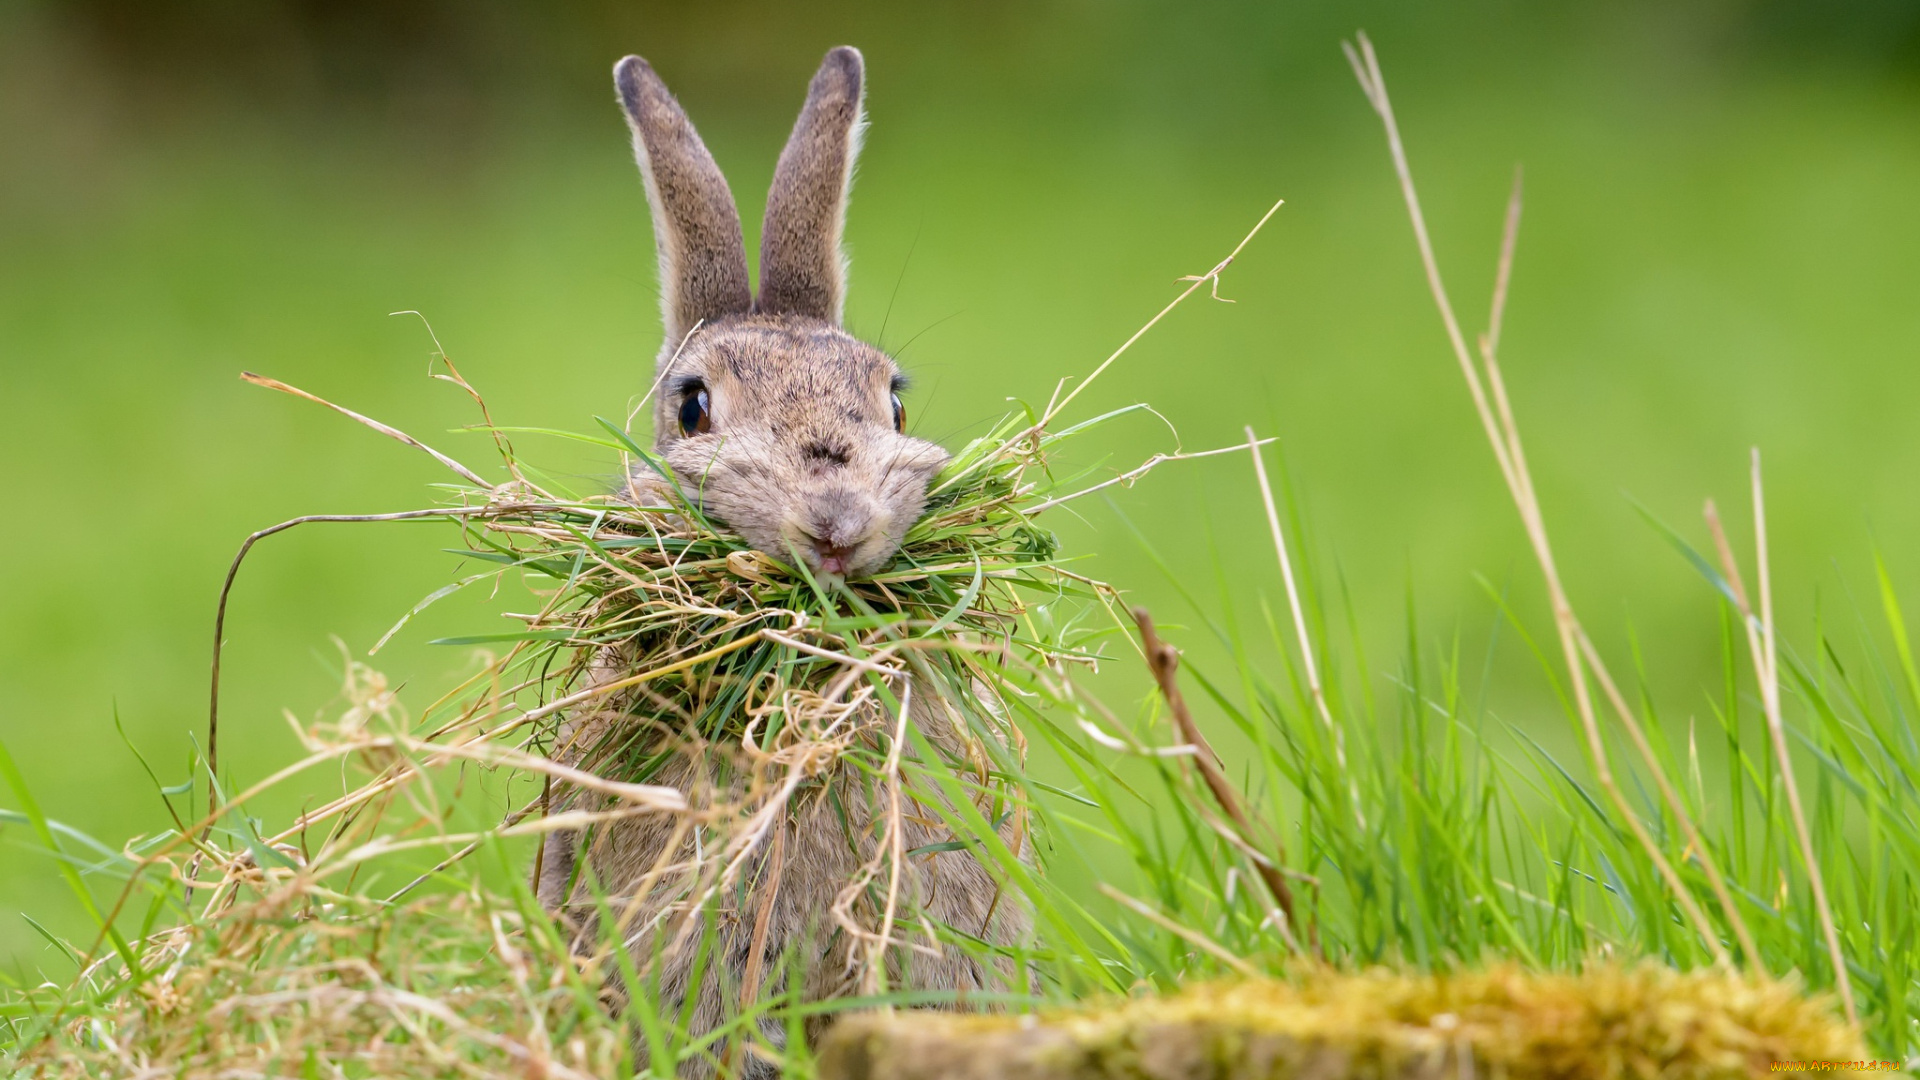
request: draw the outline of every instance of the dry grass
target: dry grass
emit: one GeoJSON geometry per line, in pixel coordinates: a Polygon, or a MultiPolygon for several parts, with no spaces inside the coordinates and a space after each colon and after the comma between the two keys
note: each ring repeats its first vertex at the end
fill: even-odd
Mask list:
{"type": "Polygon", "coordinates": [[[214,914],[151,938],[143,962],[152,977],[107,998],[82,1024],[38,1046],[20,1062],[34,1075],[59,1078],[99,1076],[193,1078],[262,1076],[547,1077],[564,1080],[611,1076],[628,1054],[626,1033],[586,995],[559,937],[508,903],[473,890],[389,907],[352,894],[327,893],[284,878],[214,914]]]}

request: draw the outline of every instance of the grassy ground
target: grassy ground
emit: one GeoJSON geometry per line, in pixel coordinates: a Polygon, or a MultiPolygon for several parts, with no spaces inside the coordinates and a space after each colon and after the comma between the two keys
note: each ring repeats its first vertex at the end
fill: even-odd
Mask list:
{"type": "MultiPolygon", "coordinates": [[[[1342,687],[1369,824],[1403,823],[1406,836],[1301,832],[1288,852],[1302,866],[1348,842],[1395,874],[1339,886],[1327,934],[1354,954],[1514,948],[1477,894],[1504,896],[1527,947],[1553,958],[1603,940],[1687,959],[1701,946],[1652,913],[1658,882],[1617,870],[1630,848],[1546,758],[1578,775],[1579,744],[1538,664],[1490,597],[1502,595],[1549,650],[1540,589],[1427,302],[1372,121],[1333,48],[1341,26],[1143,15],[1110,26],[1062,12],[933,47],[904,28],[846,19],[875,69],[875,123],[853,218],[855,328],[882,339],[920,376],[919,432],[957,445],[1013,396],[1043,400],[1056,376],[1085,370],[1160,301],[1173,276],[1205,270],[1275,194],[1290,202],[1222,287],[1239,304],[1181,309],[1088,402],[1153,401],[1192,448],[1237,440],[1246,422],[1283,437],[1317,589],[1343,656],[1322,661],[1342,687]],[[1518,820],[1555,823],[1533,847],[1498,855],[1492,815],[1450,847],[1424,831],[1492,792],[1518,820]],[[1422,745],[1463,803],[1407,806],[1422,745]],[[1502,881],[1560,903],[1563,918],[1470,874],[1474,854],[1514,860],[1502,881]],[[954,87],[973,57],[1008,56],[1009,77],[975,97],[954,87]]],[[[157,828],[158,798],[114,733],[114,713],[171,784],[187,774],[218,574],[247,530],[300,512],[410,507],[434,474],[358,431],[238,384],[237,369],[259,367],[423,432],[467,422],[462,402],[424,380],[425,337],[392,309],[426,309],[462,367],[521,423],[573,427],[634,393],[655,341],[644,212],[604,93],[568,86],[449,132],[362,104],[285,119],[219,97],[143,115],[95,61],[12,34],[4,123],[25,153],[0,166],[0,425],[18,503],[0,565],[0,731],[50,815],[107,838],[157,828]]],[[[1674,767],[1741,885],[1777,910],[1794,848],[1746,700],[1738,754],[1718,724],[1752,684],[1735,637],[1730,681],[1715,595],[1621,491],[1707,545],[1694,520],[1701,497],[1717,494],[1740,532],[1747,446],[1766,447],[1779,614],[1810,681],[1788,686],[1792,720],[1823,749],[1859,737],[1888,765],[1910,714],[1869,556],[1878,544],[1897,584],[1914,582],[1911,424],[1920,226],[1904,196],[1919,155],[1909,81],[1857,56],[1732,48],[1701,26],[1622,19],[1585,35],[1541,17],[1446,31],[1391,9],[1360,14],[1405,72],[1395,88],[1439,242],[1465,310],[1481,310],[1511,161],[1528,165],[1530,209],[1503,353],[1572,592],[1602,649],[1658,707],[1674,767]]],[[[1060,526],[1067,544],[1160,613],[1225,700],[1207,725],[1305,722],[1260,680],[1287,686],[1281,661],[1243,644],[1266,631],[1255,591],[1280,602],[1256,488],[1239,460],[1185,465],[1060,526]]],[[[363,651],[403,608],[454,572],[441,538],[398,527],[289,536],[263,555],[235,599],[228,768],[258,777],[295,752],[278,711],[318,712],[339,680],[328,633],[363,651]]],[[[1897,805],[1860,793],[1860,761],[1807,755],[1806,797],[1867,975],[1898,986],[1872,952],[1902,887],[1897,805]]],[[[687,54],[682,92],[747,204],[755,202],[814,49],[753,41],[738,56],[687,54]],[[776,54],[794,77],[754,72],[754,99],[730,97],[723,76],[776,54]]],[[[1144,851],[1146,892],[1226,941],[1250,931],[1192,887],[1207,844],[1149,832],[1060,857],[1108,871],[1144,851]]],[[[468,661],[423,643],[489,618],[479,598],[439,608],[377,660],[422,695],[449,684],[468,661]]],[[[70,937],[86,926],[46,864],[12,847],[0,899],[70,937]]],[[[1755,919],[1769,967],[1824,978],[1811,922],[1755,919]]],[[[1143,977],[1191,963],[1169,937],[1146,934],[1127,955],[1143,977]]],[[[61,962],[22,921],[0,926],[17,971],[61,962]]],[[[1116,464],[1173,440],[1144,423],[1111,435],[1116,464]]],[[[1137,698],[1146,674],[1122,665],[1096,687],[1117,703],[1137,698]]],[[[542,460],[589,475],[610,463],[554,446],[542,460]]],[[[1279,820],[1336,828],[1280,798],[1279,820]]],[[[1097,902],[1089,873],[1067,870],[1076,901],[1097,902]]],[[[1163,772],[1134,763],[1120,773],[1144,784],[1163,772]]]]}
{"type": "MultiPolygon", "coordinates": [[[[1017,508],[1019,484],[995,481],[931,517],[925,547],[946,577],[889,572],[896,589],[922,590],[887,633],[935,639],[970,607],[1015,614],[1007,657],[993,647],[968,662],[1040,751],[1026,761],[992,752],[991,810],[929,748],[848,756],[849,767],[907,787],[921,814],[937,813],[1034,911],[1040,935],[1011,954],[1036,974],[1038,996],[986,995],[1013,1007],[1178,987],[1199,979],[1387,966],[1444,971],[1505,959],[1554,970],[1592,965],[1603,983],[1630,957],[1686,968],[1724,964],[1820,991],[1825,1007],[1859,1019],[1875,1054],[1904,1059],[1913,1039],[1916,747],[1907,715],[1920,705],[1920,683],[1896,586],[1881,572],[1878,628],[1814,629],[1809,650],[1777,643],[1764,525],[1752,561],[1734,554],[1717,515],[1708,516],[1711,555],[1657,523],[1722,611],[1723,687],[1706,740],[1691,719],[1682,734],[1650,696],[1625,697],[1562,595],[1494,353],[1499,309],[1471,381],[1520,516],[1537,542],[1563,648],[1588,654],[1564,669],[1488,582],[1510,632],[1530,649],[1590,756],[1575,763],[1468,698],[1468,658],[1422,645],[1416,633],[1379,700],[1344,591],[1301,549],[1299,504],[1255,467],[1286,595],[1250,613],[1231,589],[1194,609],[1233,661],[1224,672],[1187,665],[1139,608],[1135,642],[1106,601],[1020,570],[1028,608],[954,564],[946,517],[969,522],[971,500],[1017,508]],[[1151,670],[1159,695],[1131,722],[1099,702],[1071,658],[1091,651],[1151,670]],[[989,821],[1004,809],[1037,844],[1046,874],[1033,873],[989,821]],[[1715,748],[1726,779],[1705,777],[1715,748]]],[[[522,569],[495,587],[529,576],[580,589],[581,608],[562,590],[532,632],[483,636],[536,650],[478,674],[471,689],[412,717],[394,687],[352,662],[341,715],[295,728],[313,765],[369,779],[299,828],[255,815],[304,781],[293,772],[241,793],[201,831],[205,780],[154,787],[177,825],[119,853],[45,816],[10,754],[0,767],[22,810],[11,819],[69,858],[56,865],[99,933],[66,942],[33,924],[61,954],[48,986],[17,985],[3,1012],[29,1060],[88,1077],[128,1060],[180,1062],[194,1074],[243,1062],[454,1075],[456,1060],[486,1076],[536,1063],[566,1076],[630,1070],[629,1045],[647,1045],[653,1062],[739,1054],[639,993],[612,1024],[600,1008],[595,969],[577,974],[516,876],[515,842],[534,822],[497,832],[485,808],[539,801],[516,743],[566,684],[533,696],[494,688],[539,671],[555,625],[584,641],[651,611],[605,606],[596,578],[617,582],[662,560],[581,569],[650,549],[647,527],[600,532],[594,506],[518,508],[528,496],[511,484],[494,495],[507,524],[553,534],[518,554],[470,529],[469,547],[522,569]],[[45,1048],[46,1026],[85,1018],[76,1042],[45,1048]],[[489,765],[492,782],[466,794],[471,763],[489,765]]],[[[879,601],[766,567],[737,573],[695,534],[701,591],[755,589],[805,611],[830,651],[746,661],[753,669],[853,652],[879,601]]],[[[1767,1005],[1768,1030],[1672,1058],[1685,1075],[1738,1075],[1761,1058],[1855,1056],[1851,1040],[1805,1012],[1767,1005]]],[[[797,1031],[811,1008],[769,984],[744,1014],[788,1017],[787,1074],[812,1075],[797,1031]]],[[[1003,507],[986,571],[1053,550],[1003,507]]],[[[647,966],[616,935],[597,961],[642,986],[647,966]]],[[[706,656],[772,647],[748,618],[706,656]]],[[[1550,1040],[1515,1076],[1559,1068],[1571,1044],[1550,1040]]],[[[947,489],[997,458],[989,442],[957,460],[947,489]]],[[[964,640],[1001,641],[997,616],[959,622],[964,640]]],[[[929,925],[947,948],[993,951],[959,928],[929,925]]],[[[714,942],[712,916],[690,924],[701,957],[714,942]]],[[[859,1002],[932,1000],[887,992],[883,978],[859,1002]]],[[[1059,497],[1050,480],[1024,499],[1032,507],[1059,497]]],[[[1754,459],[1755,519],[1765,489],[1754,459]]],[[[670,537],[668,568],[690,541],[670,537]]],[[[1511,1051],[1511,1031],[1483,1049],[1511,1051]]],[[[1592,1022],[1620,1025],[1609,1005],[1592,1022]]]]}

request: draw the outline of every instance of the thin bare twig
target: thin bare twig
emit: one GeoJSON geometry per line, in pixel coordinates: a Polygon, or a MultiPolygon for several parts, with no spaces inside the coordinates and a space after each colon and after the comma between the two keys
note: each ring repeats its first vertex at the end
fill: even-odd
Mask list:
{"type": "MultiPolygon", "coordinates": [[[[1233,787],[1220,768],[1219,759],[1196,724],[1180,690],[1177,677],[1179,652],[1159,637],[1149,611],[1137,606],[1131,611],[1139,631],[1144,655],[1171,713],[1179,738],[1197,749],[1191,757],[1202,778],[1224,814],[1251,844],[1256,833],[1233,787]]],[[[1299,952],[1300,944],[1294,934],[1297,922],[1293,893],[1278,865],[1284,861],[1284,844],[1277,838],[1272,839],[1274,859],[1251,861],[1285,919],[1281,931],[1291,947],[1299,952]]]]}

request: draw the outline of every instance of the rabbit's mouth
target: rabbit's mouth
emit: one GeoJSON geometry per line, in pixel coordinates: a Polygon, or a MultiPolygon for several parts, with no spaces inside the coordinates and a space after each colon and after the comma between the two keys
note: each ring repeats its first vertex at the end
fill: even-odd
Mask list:
{"type": "Polygon", "coordinates": [[[821,572],[832,575],[845,576],[854,558],[855,548],[816,541],[814,545],[814,553],[817,559],[814,564],[821,572]]]}
{"type": "Polygon", "coordinates": [[[832,489],[812,493],[789,519],[782,538],[791,551],[816,572],[842,578],[876,570],[892,554],[895,543],[888,533],[891,517],[873,498],[849,489],[832,489]]]}
{"type": "Polygon", "coordinates": [[[793,528],[787,538],[789,550],[782,555],[799,557],[815,573],[842,578],[858,576],[878,569],[893,552],[886,537],[877,531],[865,536],[850,536],[829,531],[825,537],[804,528],[793,528]]]}

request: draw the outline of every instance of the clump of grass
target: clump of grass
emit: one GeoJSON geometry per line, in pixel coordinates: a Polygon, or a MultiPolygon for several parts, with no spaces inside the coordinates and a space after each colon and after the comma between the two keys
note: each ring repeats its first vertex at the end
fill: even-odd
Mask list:
{"type": "MultiPolygon", "coordinates": [[[[535,1076],[574,1080],[612,1076],[632,1057],[629,1040],[567,958],[567,944],[544,914],[474,888],[388,905],[362,894],[318,888],[285,870],[258,874],[211,912],[148,938],[139,962],[142,980],[113,959],[87,970],[80,983],[101,996],[71,1023],[27,1047],[16,1063],[28,1074],[53,1078],[108,1076],[381,1076],[478,1080],[535,1076]]],[[[56,1004],[57,994],[42,992],[43,1003],[56,1004]]]]}
{"type": "Polygon", "coordinates": [[[90,851],[80,873],[121,883],[117,899],[102,911],[78,873],[68,877],[100,928],[91,945],[49,939],[75,967],[72,976],[11,989],[4,999],[9,1075],[40,1077],[416,1076],[481,1079],[543,1075],[572,1080],[610,1075],[632,1059],[629,1033],[601,1004],[599,989],[569,956],[568,944],[523,888],[504,898],[482,886],[477,866],[462,874],[432,873],[394,890],[393,873],[414,877],[408,856],[488,849],[498,859],[514,828],[452,832],[440,782],[474,761],[512,767],[534,762],[503,748],[446,745],[422,738],[384,678],[349,659],[339,714],[308,726],[291,721],[308,754],[247,789],[216,797],[216,808],[197,820],[174,801],[195,785],[162,789],[175,825],[116,851],[44,816],[0,747],[0,766],[47,846],[60,856],[59,835],[90,851]],[[341,769],[344,793],[277,832],[250,813],[255,799],[323,765],[341,769]],[[435,887],[415,893],[430,875],[435,887]]]}
{"type": "MultiPolygon", "coordinates": [[[[863,684],[897,693],[911,665],[940,669],[958,684],[988,675],[983,665],[1018,654],[1042,664],[1088,659],[1060,642],[1025,633],[1026,598],[1098,597],[1111,591],[1066,569],[1056,557],[1057,541],[1024,510],[1046,494],[1026,478],[1064,436],[1027,432],[1018,446],[1009,440],[1011,420],[965,449],[934,485],[926,516],[912,528],[889,567],[856,581],[816,577],[801,561],[772,558],[706,518],[651,455],[609,425],[618,442],[607,442],[668,483],[632,484],[621,494],[568,503],[539,491],[495,501],[491,512],[463,519],[471,556],[526,575],[546,601],[520,631],[450,640],[452,644],[512,644],[499,670],[538,670],[543,701],[515,721],[525,725],[618,696],[641,702],[685,738],[726,745],[744,742],[762,751],[835,717],[863,684]],[[585,679],[597,667],[605,677],[585,679]]],[[[614,757],[592,753],[602,777],[641,784],[654,776],[664,752],[614,757]]],[[[511,699],[505,691],[477,700],[468,711],[496,709],[511,699]]]]}
{"type": "Polygon", "coordinates": [[[1765,1073],[1777,1062],[1862,1063],[1867,1056],[1855,1031],[1790,985],[1719,969],[1682,973],[1654,964],[1597,966],[1578,974],[1532,972],[1510,965],[1454,975],[1413,975],[1377,969],[1347,973],[1311,966],[1284,980],[1252,979],[1197,984],[1169,996],[1084,1005],[1025,1018],[913,1015],[853,1017],[836,1029],[822,1053],[822,1080],[969,1080],[1008,1076],[1037,1080],[1193,1080],[1215,1077],[1359,1078],[1499,1076],[1517,1080],[1615,1080],[1654,1076],[1679,1080],[1733,1080],[1765,1073]]]}

